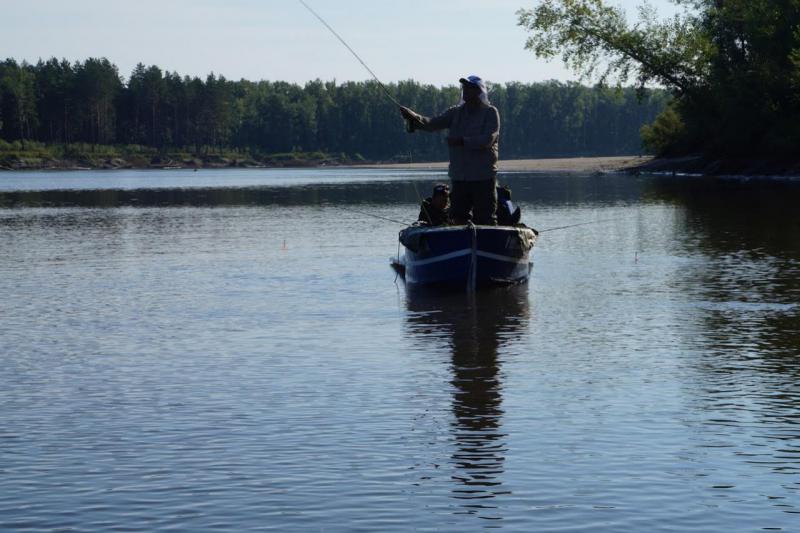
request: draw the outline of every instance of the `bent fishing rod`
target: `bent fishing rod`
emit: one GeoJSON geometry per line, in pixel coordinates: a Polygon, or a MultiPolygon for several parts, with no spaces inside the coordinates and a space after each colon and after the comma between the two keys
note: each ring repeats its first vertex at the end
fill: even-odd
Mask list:
{"type": "MultiPolygon", "coordinates": [[[[382,90],[385,96],[395,105],[400,109],[404,108],[391,93],[372,70],[354,50],[326,21],[303,0],[298,0],[304,7],[328,29],[347,49],[369,73],[382,90]]],[[[413,133],[414,129],[410,119],[405,119],[405,128],[408,133],[413,133]]],[[[414,185],[415,191],[420,202],[423,203],[421,196],[414,185]]],[[[423,204],[423,209],[427,210],[423,204]]]]}
{"type": "Polygon", "coordinates": [[[326,21],[303,0],[298,0],[301,4],[325,26],[352,54],[369,73],[378,84],[385,94],[393,103],[399,107],[403,107],[394,97],[384,84],[379,79],[374,72],[370,68],[353,49],[326,21]]]}

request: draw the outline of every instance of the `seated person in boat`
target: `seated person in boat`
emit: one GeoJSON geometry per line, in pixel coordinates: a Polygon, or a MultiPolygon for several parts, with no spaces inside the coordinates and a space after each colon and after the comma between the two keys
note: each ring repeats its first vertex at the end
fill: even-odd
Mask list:
{"type": "Polygon", "coordinates": [[[520,222],[521,215],[520,208],[515,206],[511,201],[511,190],[506,186],[498,186],[497,189],[498,204],[497,211],[497,217],[498,225],[507,226],[514,226],[520,222]]]}
{"type": "Polygon", "coordinates": [[[474,75],[459,79],[462,91],[460,103],[433,117],[423,116],[406,107],[400,107],[400,111],[407,123],[409,133],[418,130],[430,132],[448,129],[447,141],[450,161],[448,173],[451,180],[451,201],[450,216],[454,224],[462,225],[469,221],[481,225],[496,225],[497,198],[496,194],[499,128],[499,114],[497,108],[490,104],[486,83],[479,77],[474,75]]]}
{"type": "Polygon", "coordinates": [[[449,223],[449,187],[445,184],[436,184],[433,189],[432,196],[425,199],[421,205],[418,220],[426,225],[433,226],[445,225],[449,223]]]}

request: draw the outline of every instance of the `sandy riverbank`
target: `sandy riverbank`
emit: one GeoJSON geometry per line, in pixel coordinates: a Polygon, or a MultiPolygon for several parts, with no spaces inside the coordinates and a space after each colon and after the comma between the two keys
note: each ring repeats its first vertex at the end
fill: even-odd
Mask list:
{"type": "MultiPolygon", "coordinates": [[[[611,157],[584,157],[570,158],[503,160],[499,161],[498,165],[500,172],[554,172],[577,173],[611,172],[641,165],[651,160],[651,156],[615,156],[611,157]]],[[[432,163],[375,164],[361,165],[357,168],[407,169],[412,170],[447,170],[447,162],[432,163]]]]}
{"type": "MultiPolygon", "coordinates": [[[[196,158],[186,159],[158,158],[154,161],[149,158],[104,158],[73,160],[61,160],[41,158],[18,158],[4,162],[0,159],[0,170],[70,170],[111,169],[240,168],[320,168],[324,167],[347,168],[364,168],[410,170],[446,170],[448,162],[392,163],[369,162],[357,165],[343,164],[335,160],[326,160],[320,161],[297,159],[274,161],[231,160],[219,157],[204,160],[196,158]]],[[[586,157],[539,159],[500,160],[499,167],[500,172],[591,173],[617,171],[628,168],[646,165],[653,159],[648,156],[615,156],[611,157],[586,157]]]]}

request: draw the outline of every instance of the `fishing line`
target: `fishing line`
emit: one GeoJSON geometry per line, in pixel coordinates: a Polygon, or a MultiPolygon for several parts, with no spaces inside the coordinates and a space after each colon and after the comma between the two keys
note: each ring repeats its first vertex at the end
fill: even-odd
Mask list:
{"type": "Polygon", "coordinates": [[[383,83],[382,83],[371,69],[337,32],[317,13],[303,0],[298,0],[301,4],[325,26],[352,54],[370,74],[378,84],[386,95],[393,103],[399,107],[403,107],[392,95],[383,83]]]}
{"type": "Polygon", "coordinates": [[[390,218],[377,215],[367,212],[341,206],[335,205],[331,206],[346,211],[360,214],[395,223],[400,224],[406,226],[410,225],[406,222],[405,222],[390,218]]]}
{"type": "Polygon", "coordinates": [[[424,202],[417,188],[415,181],[412,180],[411,182],[415,192],[425,214],[429,221],[433,220],[432,219],[424,202]]]}
{"type": "Polygon", "coordinates": [[[571,228],[586,225],[593,224],[597,224],[607,222],[623,220],[629,217],[618,217],[620,218],[607,219],[596,221],[587,222],[574,224],[565,226],[544,229],[542,230],[538,230],[539,233],[558,230],[571,228]]]}
{"type": "MultiPolygon", "coordinates": [[[[372,70],[361,58],[354,50],[327,22],[303,0],[297,0],[316,18],[341,42],[369,73],[378,84],[388,99],[398,107],[403,107],[395,98],[372,70]]],[[[421,195],[417,189],[416,185],[412,180],[412,185],[424,211],[428,214],[421,195]]],[[[360,213],[371,216],[398,223],[402,222],[366,213],[360,213]]],[[[407,131],[411,132],[414,128],[407,124],[407,131]]]]}

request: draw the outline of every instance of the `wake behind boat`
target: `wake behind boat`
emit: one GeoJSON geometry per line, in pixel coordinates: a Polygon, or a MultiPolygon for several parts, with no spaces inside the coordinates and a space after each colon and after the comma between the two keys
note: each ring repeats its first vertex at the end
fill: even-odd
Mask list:
{"type": "Polygon", "coordinates": [[[406,282],[414,284],[474,288],[481,286],[521,283],[528,279],[532,265],[528,256],[538,235],[536,231],[523,225],[511,226],[477,226],[471,224],[464,226],[411,226],[401,231],[399,238],[405,249],[403,256],[392,260],[396,270],[405,276],[406,282]]]}

